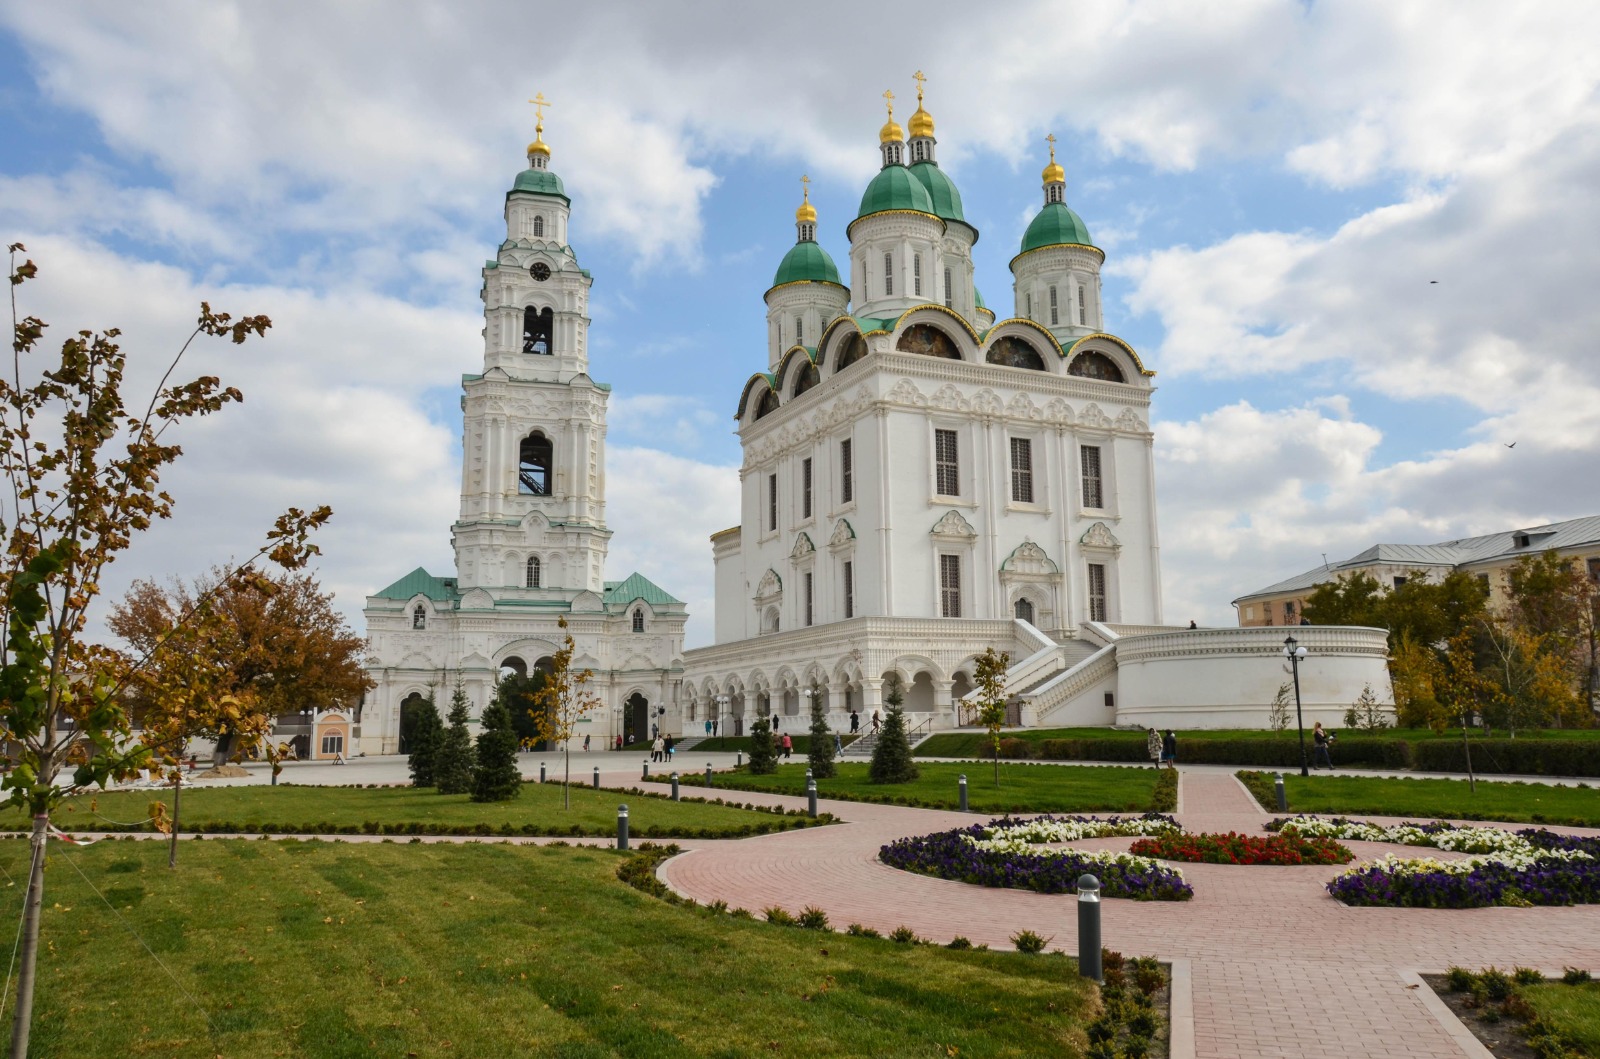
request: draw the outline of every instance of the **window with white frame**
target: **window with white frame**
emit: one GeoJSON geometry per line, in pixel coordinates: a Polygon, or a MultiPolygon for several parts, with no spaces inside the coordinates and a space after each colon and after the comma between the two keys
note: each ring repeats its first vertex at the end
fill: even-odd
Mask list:
{"type": "Polygon", "coordinates": [[[1103,564],[1090,563],[1087,567],[1088,574],[1089,610],[1090,620],[1103,622],[1107,620],[1107,588],[1106,569],[1103,564]]]}
{"type": "Polygon", "coordinates": [[[1104,496],[1102,474],[1101,451],[1098,446],[1081,446],[1080,451],[1082,494],[1082,503],[1085,508],[1099,509],[1104,507],[1104,496]]]}
{"type": "Polygon", "coordinates": [[[1013,437],[1010,442],[1011,498],[1014,503],[1034,503],[1034,492],[1031,439],[1013,437]]]}
{"type": "Polygon", "coordinates": [[[418,604],[415,608],[412,615],[413,623],[413,629],[421,630],[426,628],[427,620],[427,614],[426,609],[422,604],[418,604]]]}
{"type": "Polygon", "coordinates": [[[1056,326],[1059,322],[1058,313],[1058,294],[1057,287],[1052,285],[1048,290],[1050,317],[1050,322],[1052,326],[1056,326]]]}
{"type": "Polygon", "coordinates": [[[814,625],[814,575],[812,571],[806,571],[803,575],[803,593],[804,625],[809,626],[814,625]]]}
{"type": "Polygon", "coordinates": [[[1025,316],[1031,320],[1033,317],[1033,296],[1031,291],[1025,294],[1025,316]]]}
{"type": "Polygon", "coordinates": [[[893,260],[892,253],[886,252],[884,255],[884,290],[885,296],[893,296],[893,260]]]}
{"type": "Polygon", "coordinates": [[[960,496],[960,485],[958,447],[958,436],[956,430],[936,429],[934,433],[935,443],[935,493],[941,496],[960,496]]]}
{"type": "Polygon", "coordinates": [[[642,607],[636,607],[632,614],[632,623],[631,627],[633,633],[643,633],[645,630],[645,616],[642,607]]]}
{"type": "Polygon", "coordinates": [[[959,555],[941,554],[939,558],[940,598],[940,615],[947,618],[958,618],[962,616],[961,584],[961,560],[959,555]]]}
{"type": "Polygon", "coordinates": [[[802,489],[802,517],[808,519],[812,517],[813,480],[813,462],[811,457],[803,458],[801,467],[802,489]]]}
{"type": "Polygon", "coordinates": [[[1086,325],[1086,308],[1085,287],[1079,284],[1077,292],[1078,296],[1078,321],[1080,325],[1086,325]]]}
{"type": "Polygon", "coordinates": [[[843,605],[844,617],[848,619],[854,617],[854,584],[853,561],[846,561],[842,564],[843,582],[843,605]]]}
{"type": "Polygon", "coordinates": [[[541,216],[535,216],[533,219],[533,228],[532,235],[537,238],[542,238],[544,235],[544,218],[541,216]]]}
{"type": "Polygon", "coordinates": [[[952,272],[948,267],[943,270],[944,296],[943,302],[946,307],[953,307],[952,272]]]}
{"type": "Polygon", "coordinates": [[[334,756],[342,754],[344,744],[343,735],[339,733],[330,733],[322,736],[321,743],[321,754],[325,756],[334,756]]]}
{"type": "Polygon", "coordinates": [[[913,254],[913,295],[920,297],[922,294],[922,285],[921,254],[913,254]]]}
{"type": "Polygon", "coordinates": [[[539,557],[529,557],[526,562],[525,573],[525,588],[541,588],[542,572],[542,565],[539,557]]]}
{"type": "Polygon", "coordinates": [[[840,441],[840,487],[841,503],[851,503],[853,499],[853,462],[852,439],[846,438],[840,441]]]}
{"type": "Polygon", "coordinates": [[[769,532],[775,532],[778,527],[778,493],[777,474],[768,474],[767,481],[767,528],[769,532]]]}
{"type": "Polygon", "coordinates": [[[795,344],[803,344],[803,317],[797,314],[794,319],[794,338],[795,344]]]}

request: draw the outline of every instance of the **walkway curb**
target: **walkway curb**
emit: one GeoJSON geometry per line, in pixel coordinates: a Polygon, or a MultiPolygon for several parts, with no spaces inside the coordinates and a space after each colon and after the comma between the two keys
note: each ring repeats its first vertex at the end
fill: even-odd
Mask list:
{"type": "Polygon", "coordinates": [[[1422,978],[1417,970],[1403,970],[1399,976],[1408,989],[1415,989],[1422,1004],[1443,1030],[1461,1050],[1462,1055],[1470,1059],[1494,1059],[1493,1055],[1459,1019],[1422,978]]]}
{"type": "Polygon", "coordinates": [[[1169,961],[1171,972],[1169,1007],[1169,1059],[1195,1059],[1196,1053],[1192,981],[1190,960],[1183,958],[1174,958],[1169,961]]]}

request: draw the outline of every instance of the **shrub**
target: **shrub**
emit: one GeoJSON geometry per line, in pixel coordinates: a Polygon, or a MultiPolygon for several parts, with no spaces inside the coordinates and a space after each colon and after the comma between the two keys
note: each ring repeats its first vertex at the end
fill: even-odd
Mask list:
{"type": "Polygon", "coordinates": [[[830,929],[828,917],[824,910],[813,906],[806,906],[798,918],[798,925],[805,929],[825,931],[830,929]]]}
{"type": "Polygon", "coordinates": [[[1451,966],[1448,970],[1446,976],[1448,986],[1451,992],[1466,992],[1470,990],[1476,981],[1476,977],[1471,971],[1459,966],[1451,966]]]}
{"type": "Polygon", "coordinates": [[[1011,936],[1010,940],[1019,952],[1027,954],[1037,954],[1043,951],[1052,939],[1040,935],[1030,930],[1022,930],[1011,936]]]}
{"type": "Polygon", "coordinates": [[[1564,966],[1563,971],[1562,982],[1567,985],[1581,985],[1591,981],[1591,973],[1585,969],[1564,966]]]}
{"type": "Polygon", "coordinates": [[[903,709],[903,692],[898,675],[892,675],[887,684],[887,706],[885,719],[874,747],[868,773],[870,782],[878,784],[895,784],[911,782],[919,776],[919,770],[912,757],[906,731],[903,709]]]}
{"type": "Polygon", "coordinates": [[[754,918],[750,910],[743,908],[734,908],[729,913],[730,917],[735,919],[750,920],[754,918]]]}
{"type": "Polygon", "coordinates": [[[763,915],[767,923],[784,926],[797,926],[796,918],[779,906],[772,906],[763,910],[763,915]]]}
{"type": "Polygon", "coordinates": [[[748,767],[751,775],[766,775],[775,773],[777,768],[777,751],[768,717],[758,717],[751,727],[751,738],[748,767]]]}
{"type": "Polygon", "coordinates": [[[1157,777],[1150,807],[1152,812],[1170,812],[1176,810],[1178,790],[1178,769],[1160,769],[1157,777]]]}
{"type": "Polygon", "coordinates": [[[918,937],[911,928],[904,926],[896,927],[888,936],[889,940],[898,944],[909,944],[913,945],[922,943],[922,939],[918,937]]]}
{"type": "Polygon", "coordinates": [[[477,739],[475,759],[471,775],[471,799],[475,802],[492,802],[512,800],[520,795],[522,783],[517,758],[517,737],[510,710],[497,698],[484,711],[482,718],[483,729],[477,739]]]}
{"type": "Polygon", "coordinates": [[[1544,981],[1542,973],[1535,969],[1523,967],[1516,967],[1513,972],[1514,981],[1520,985],[1538,984],[1544,981]]]}
{"type": "Polygon", "coordinates": [[[872,928],[864,926],[858,923],[851,923],[846,929],[846,933],[851,936],[874,938],[880,938],[882,935],[876,930],[872,928]]]}
{"type": "Polygon", "coordinates": [[[1513,983],[1510,977],[1498,969],[1491,967],[1483,972],[1478,979],[1482,985],[1489,999],[1495,1001],[1503,1001],[1510,996],[1513,988],[1513,983]]]}
{"type": "Polygon", "coordinates": [[[971,941],[965,937],[958,935],[953,938],[945,947],[954,950],[967,950],[973,947],[971,941]]]}

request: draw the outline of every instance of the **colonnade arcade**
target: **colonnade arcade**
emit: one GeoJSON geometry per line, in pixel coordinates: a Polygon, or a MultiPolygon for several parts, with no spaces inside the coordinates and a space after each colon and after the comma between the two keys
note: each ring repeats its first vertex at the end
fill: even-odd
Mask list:
{"type": "Polygon", "coordinates": [[[849,732],[850,712],[857,712],[863,731],[870,723],[872,713],[884,711],[888,683],[893,675],[900,678],[908,726],[914,729],[930,719],[933,727],[949,727],[957,701],[972,690],[973,659],[966,660],[948,677],[931,659],[904,656],[873,677],[863,677],[859,663],[849,659],[829,673],[816,663],[799,672],[786,665],[769,675],[761,669],[708,678],[684,688],[682,715],[685,735],[703,734],[705,723],[712,720],[720,734],[748,735],[748,727],[758,717],[772,717],[779,729],[796,733],[809,729],[812,695],[822,699],[832,731],[849,732]]]}

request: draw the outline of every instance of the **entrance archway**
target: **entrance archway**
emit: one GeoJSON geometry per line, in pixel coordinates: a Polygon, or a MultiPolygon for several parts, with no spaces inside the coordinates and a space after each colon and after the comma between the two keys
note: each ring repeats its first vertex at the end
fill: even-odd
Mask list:
{"type": "MultiPolygon", "coordinates": [[[[412,692],[401,701],[399,715],[399,753],[408,754],[412,748],[410,744],[418,713],[424,708],[427,699],[419,692],[412,692]]],[[[310,741],[309,734],[295,737],[297,754],[303,759],[310,758],[310,741]],[[303,738],[304,746],[300,745],[303,738]]]]}
{"type": "Polygon", "coordinates": [[[640,693],[635,692],[624,702],[624,744],[631,744],[642,741],[647,742],[651,740],[650,731],[649,701],[640,693]]]}

